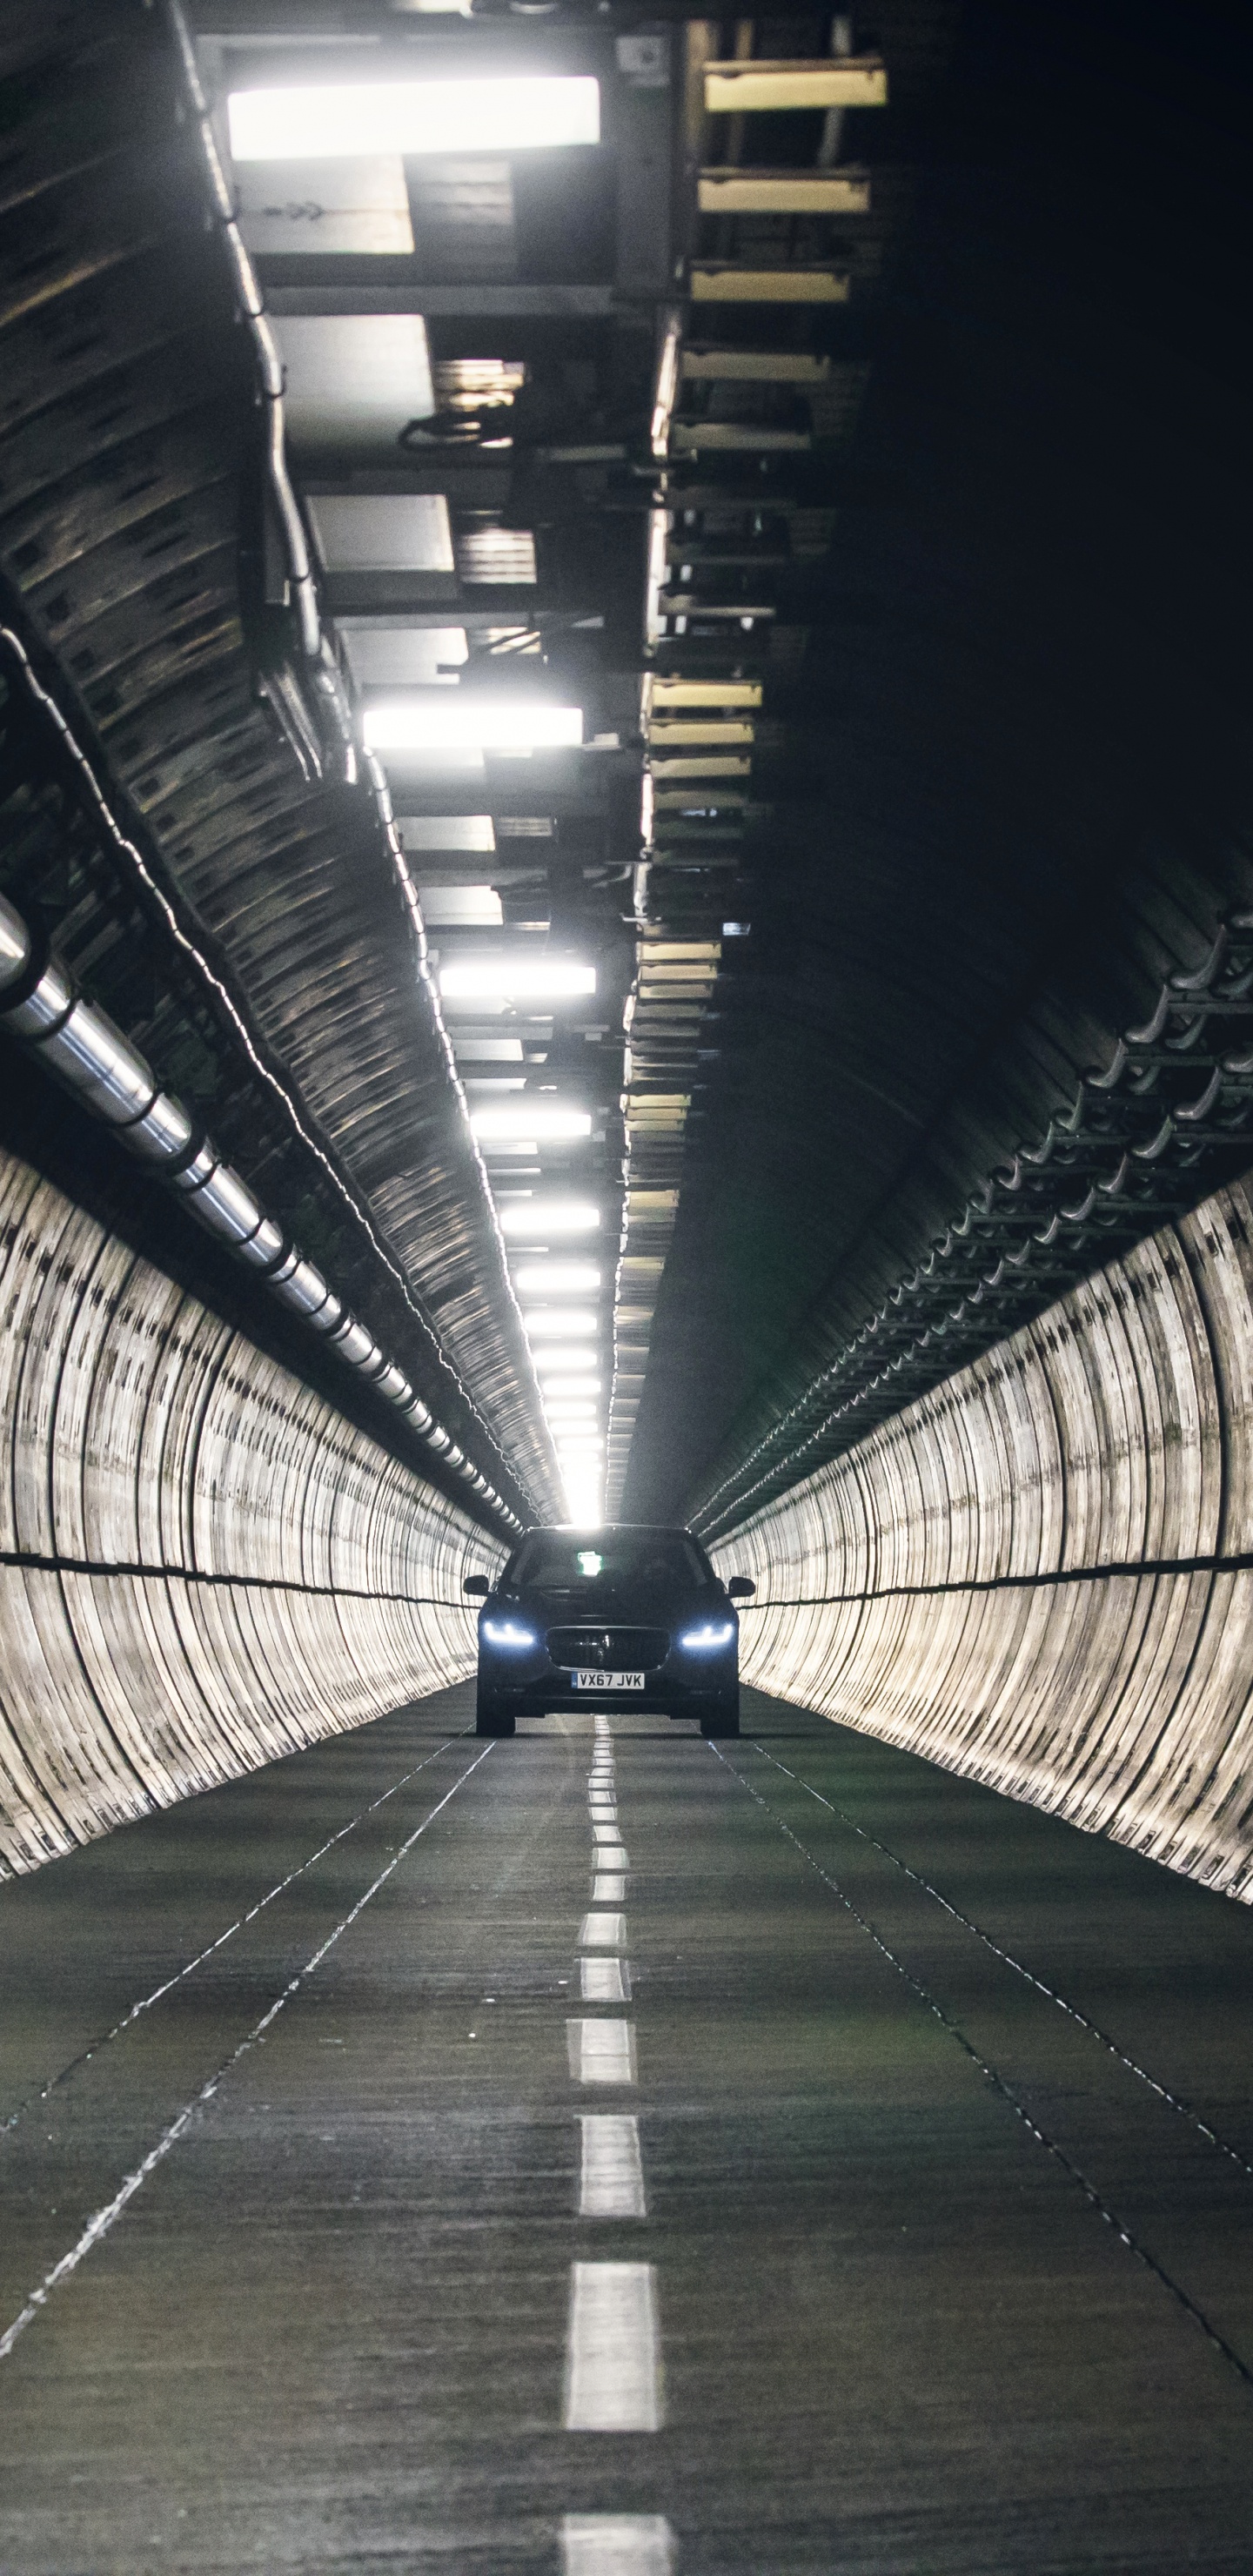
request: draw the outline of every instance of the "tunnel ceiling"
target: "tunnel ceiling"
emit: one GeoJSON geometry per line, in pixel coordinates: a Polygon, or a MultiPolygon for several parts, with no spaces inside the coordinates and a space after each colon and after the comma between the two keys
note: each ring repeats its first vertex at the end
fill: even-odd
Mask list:
{"type": "Polygon", "coordinates": [[[674,9],[453,10],[106,3],[22,20],[4,173],[6,418],[0,541],[12,642],[5,889],[216,1133],[284,1226],[341,1262],[355,1305],[496,1488],[535,1516],[608,1507],[723,1527],[1249,1162],[1253,1146],[1253,881],[1247,863],[1248,422],[1234,357],[1241,67],[1218,15],[887,0],[852,18],[809,11],[701,20],[674,9]],[[338,85],[340,123],[365,80],[549,79],[550,141],[502,129],[278,139],[261,93],[338,85]],[[121,820],[110,844],[56,820],[80,753],[121,820]],[[20,705],[24,651],[50,707],[20,705]]]}
{"type": "MultiPolygon", "coordinates": [[[[967,7],[915,113],[856,120],[885,201],[908,186],[908,217],[875,278],[856,279],[837,342],[870,369],[854,430],[824,462],[835,521],[825,556],[795,569],[766,741],[753,755],[753,818],[745,830],[750,934],[724,962],[627,1496],[641,1516],[701,1508],[705,1527],[762,1484],[769,1467],[785,1482],[876,1417],[847,1398],[912,1342],[910,1369],[877,1393],[881,1412],[1049,1301],[1151,1211],[1196,1203],[1196,1169],[1241,1161],[1253,1142],[1244,1079],[1247,942],[1215,961],[1221,920],[1238,918],[1253,891],[1248,873],[1248,426],[1230,322],[1239,181],[1239,67],[1209,16],[1183,29],[1157,12],[967,7]],[[1234,995],[1230,1016],[1176,1013],[1133,1051],[1116,1096],[1089,1092],[1075,1146],[983,1223],[990,1176],[1074,1110],[1082,1075],[1117,1065],[1117,1033],[1145,1026],[1168,975],[1215,969],[1208,991],[1234,995]],[[942,1258],[908,1330],[854,1339],[939,1242],[942,1258]],[[1105,1177],[1123,1188],[1067,1224],[1016,1279],[1004,1261],[1105,1177]],[[951,1312],[1001,1262],[999,1292],[951,1312]],[[977,1198],[975,1237],[954,1245],[949,1230],[977,1198]],[[1168,1111],[1203,1109],[1160,1144],[1168,1111]]],[[[889,67],[898,35],[907,55],[926,13],[874,14],[889,67]]]]}

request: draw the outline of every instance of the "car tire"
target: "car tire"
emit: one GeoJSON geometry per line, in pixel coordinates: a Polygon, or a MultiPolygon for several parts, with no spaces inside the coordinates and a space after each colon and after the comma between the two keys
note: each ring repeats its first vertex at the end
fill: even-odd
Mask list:
{"type": "Polygon", "coordinates": [[[708,1739],[737,1738],[741,1731],[738,1692],[733,1699],[724,1702],[701,1718],[701,1734],[708,1739]]]}
{"type": "Polygon", "coordinates": [[[479,1691],[476,1705],[476,1733],[477,1737],[504,1738],[515,1736],[515,1714],[497,1698],[479,1691]]]}

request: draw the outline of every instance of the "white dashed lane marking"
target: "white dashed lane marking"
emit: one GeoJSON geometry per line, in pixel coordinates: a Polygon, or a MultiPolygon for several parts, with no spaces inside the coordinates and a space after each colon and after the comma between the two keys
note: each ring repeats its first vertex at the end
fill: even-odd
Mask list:
{"type": "Polygon", "coordinates": [[[561,2524],[562,2576],[671,2576],[675,2563],[672,2532],[663,2516],[609,2515],[569,2515],[561,2524]]]}
{"type": "Polygon", "coordinates": [[[625,1899],[625,1878],[619,1875],[598,1875],[594,1881],[592,1902],[598,1905],[621,1905],[625,1899]]]}
{"type": "Polygon", "coordinates": [[[595,2114],[581,2116],[582,2143],[579,2215],[586,2218],[645,2218],[646,2209],[638,2123],[633,2115],[595,2114]]]}
{"type": "Polygon", "coordinates": [[[581,2000],[599,2002],[625,2002],[631,2000],[630,1972],[626,1963],[618,1958],[584,1958],[579,1961],[581,2000]]]}
{"type": "Polygon", "coordinates": [[[569,2019],[566,2025],[570,2075],[582,2083],[634,2085],[636,2081],[635,2033],[633,2024],[617,2019],[569,2019]]]}
{"type": "Polygon", "coordinates": [[[653,2267],[645,2263],[577,2262],[572,2265],[563,2420],[565,2429],[596,2431],[657,2431],[663,2422],[656,2287],[653,2267]]]}
{"type": "Polygon", "coordinates": [[[579,1949],[622,1950],[625,1946],[625,1915],[619,1912],[585,1914],[581,1924],[578,1939],[579,1949]]]}

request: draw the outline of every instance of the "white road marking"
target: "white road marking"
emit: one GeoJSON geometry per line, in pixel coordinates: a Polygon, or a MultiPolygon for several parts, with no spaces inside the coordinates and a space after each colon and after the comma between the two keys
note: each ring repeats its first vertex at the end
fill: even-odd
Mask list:
{"type": "Polygon", "coordinates": [[[593,1818],[592,1826],[594,1841],[598,1844],[604,1843],[616,1844],[619,1838],[616,1815],[611,1819],[603,1819],[598,1815],[593,1818]]]}
{"type": "Polygon", "coordinates": [[[399,1866],[403,1859],[494,1747],[490,1742],[403,1844],[357,1902],[290,1981],[254,2027],[191,2098],[133,2173],[127,2176],[113,2199],[89,2219],[76,2243],[46,2275],[0,2338],[0,2359],[9,2356],[18,2338],[46,2303],[51,2291],[76,2270],[87,2254],[108,2233],[136,2193],[188,2127],[196,2112],[213,2098],[227,2073],[265,2034],[294,1995],[399,1866]]]}
{"type": "Polygon", "coordinates": [[[634,2115],[596,2114],[581,2116],[582,2146],[579,2213],[581,2217],[645,2218],[646,2209],[638,2124],[634,2115]]]}
{"type": "Polygon", "coordinates": [[[594,1856],[596,1869],[625,1870],[629,1867],[628,1855],[615,1836],[611,1845],[597,1845],[594,1856]]]}
{"type": "Polygon", "coordinates": [[[634,2085],[636,2081],[636,2054],[634,2025],[621,2019],[569,2019],[566,2024],[570,2076],[583,2083],[604,2083],[618,2085],[634,2085]]]}
{"type": "Polygon", "coordinates": [[[620,1950],[625,1946],[625,1916],[620,1912],[599,1914],[587,1913],[582,1920],[577,1945],[582,1949],[594,1948],[620,1950]]]}
{"type": "Polygon", "coordinates": [[[458,1739],[450,1738],[361,1811],[290,1872],[187,1963],[128,2009],[122,2019],[58,2071],[40,2090],[19,2104],[0,2124],[0,2134],[16,2126],[25,2111],[48,2099],[53,2091],[81,2066],[90,2062],[101,2048],[122,2036],[139,2016],[152,2008],[251,1923],[308,1870],[351,1833],[365,1819],[395,1795],[458,1739]]]}
{"type": "Polygon", "coordinates": [[[597,2002],[625,2002],[631,2000],[630,1970],[627,1963],[617,1958],[584,1958],[579,1961],[581,2000],[597,2002]]]}
{"type": "Polygon", "coordinates": [[[606,2514],[566,2516],[561,2524],[562,2576],[672,2576],[675,2565],[673,2536],[665,2517],[606,2514]]]}
{"type": "Polygon", "coordinates": [[[620,1875],[598,1876],[594,1880],[592,1900],[594,1904],[621,1905],[625,1900],[625,1879],[620,1875]]]}
{"type": "Polygon", "coordinates": [[[657,2431],[662,2423],[661,2379],[655,2274],[652,2265],[640,2263],[577,2263],[572,2264],[563,2419],[565,2429],[607,2431],[657,2431]]]}

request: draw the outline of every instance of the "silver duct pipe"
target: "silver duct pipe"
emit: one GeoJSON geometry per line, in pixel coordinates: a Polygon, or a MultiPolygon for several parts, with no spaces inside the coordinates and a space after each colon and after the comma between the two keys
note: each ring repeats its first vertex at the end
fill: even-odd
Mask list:
{"type": "Polygon", "coordinates": [[[511,1527],[520,1527],[515,1515],[434,1418],[405,1376],[261,1205],[248,1185],[196,1128],[181,1102],[161,1090],[149,1065],[104,1012],[83,997],[63,963],[53,955],[43,960],[25,920],[11,903],[0,896],[0,1024],[29,1051],[101,1122],[111,1127],[122,1145],[184,1199],[189,1214],[243,1263],[260,1274],[274,1297],[326,1339],[330,1347],[396,1409],[455,1473],[511,1527]]]}

